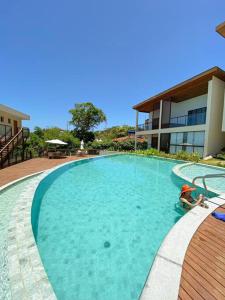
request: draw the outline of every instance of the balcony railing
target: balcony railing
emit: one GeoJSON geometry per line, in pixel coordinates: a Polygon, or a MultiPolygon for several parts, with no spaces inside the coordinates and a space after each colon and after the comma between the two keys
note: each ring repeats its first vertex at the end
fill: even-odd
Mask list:
{"type": "MultiPolygon", "coordinates": [[[[176,127],[189,126],[205,124],[206,122],[206,113],[204,112],[200,112],[202,113],[196,113],[188,115],[180,116],[171,118],[170,121],[168,128],[169,127],[176,127]]],[[[163,124],[162,128],[167,128],[164,126],[169,124],[163,124]]]]}
{"type": "Polygon", "coordinates": [[[30,153],[27,152],[30,152],[24,149],[24,144],[27,139],[29,136],[29,129],[27,128],[21,128],[16,135],[13,136],[5,145],[1,146],[0,151],[0,168],[2,168],[6,166],[10,166],[10,165],[18,162],[27,159],[30,153]],[[22,158],[20,160],[19,156],[20,157],[22,158]]]}
{"type": "Polygon", "coordinates": [[[136,131],[143,131],[152,130],[152,123],[150,122],[151,123],[140,124],[137,126],[136,131]]]}
{"type": "Polygon", "coordinates": [[[4,145],[12,136],[12,127],[7,125],[1,124],[0,125],[0,147],[3,143],[4,145]]]}
{"type": "MultiPolygon", "coordinates": [[[[181,116],[170,118],[170,123],[162,123],[161,128],[172,128],[176,127],[189,126],[205,124],[206,122],[206,113],[204,112],[202,113],[196,113],[188,115],[181,116]]],[[[138,125],[136,131],[146,131],[156,129],[158,129],[158,123],[154,122],[148,122],[150,123],[140,124],[138,125]]]]}

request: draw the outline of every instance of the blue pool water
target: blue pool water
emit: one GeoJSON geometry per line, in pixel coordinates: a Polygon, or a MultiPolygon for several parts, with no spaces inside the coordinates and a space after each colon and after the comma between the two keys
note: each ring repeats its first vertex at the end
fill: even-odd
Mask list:
{"type": "Polygon", "coordinates": [[[117,155],[109,157],[78,162],[65,166],[46,178],[40,185],[36,193],[32,210],[32,217],[33,229],[42,260],[51,283],[59,300],[119,300],[138,300],[155,255],[166,234],[183,214],[175,209],[175,204],[178,200],[179,188],[182,183],[172,173],[172,169],[178,162],[130,155],[117,155]]]}
{"type": "MultiPolygon", "coordinates": [[[[186,167],[181,168],[181,173],[191,179],[193,179],[198,176],[201,176],[209,174],[225,174],[225,169],[218,168],[200,165],[198,164],[194,164],[186,167]]],[[[225,178],[208,178],[207,180],[206,178],[206,183],[207,187],[214,189],[220,192],[225,192],[225,178]]],[[[197,180],[196,183],[202,184],[202,180],[197,180]]]]}

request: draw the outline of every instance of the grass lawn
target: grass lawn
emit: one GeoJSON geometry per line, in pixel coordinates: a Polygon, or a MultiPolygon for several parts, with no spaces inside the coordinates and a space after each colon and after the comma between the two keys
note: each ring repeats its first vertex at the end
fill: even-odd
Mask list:
{"type": "Polygon", "coordinates": [[[218,158],[213,158],[209,160],[200,160],[200,163],[207,164],[215,166],[224,167],[225,169],[225,160],[217,159],[218,158]]]}

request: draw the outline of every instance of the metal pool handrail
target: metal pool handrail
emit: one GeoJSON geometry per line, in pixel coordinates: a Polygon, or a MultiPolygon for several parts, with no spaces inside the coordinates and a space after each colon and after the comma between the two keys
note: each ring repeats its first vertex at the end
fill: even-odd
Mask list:
{"type": "Polygon", "coordinates": [[[205,179],[209,178],[213,178],[224,177],[225,179],[225,173],[221,173],[223,174],[209,174],[201,176],[198,176],[193,179],[192,184],[194,184],[196,187],[195,181],[198,179],[202,179],[203,185],[207,193],[208,193],[207,185],[206,184],[205,179]]]}

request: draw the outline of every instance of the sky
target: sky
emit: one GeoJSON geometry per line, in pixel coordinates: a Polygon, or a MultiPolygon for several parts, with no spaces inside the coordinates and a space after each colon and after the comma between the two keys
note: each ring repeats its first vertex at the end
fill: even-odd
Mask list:
{"type": "Polygon", "coordinates": [[[85,102],[92,102],[104,111],[107,117],[107,123],[103,124],[100,128],[126,124],[135,125],[135,112],[132,108],[133,105],[186,79],[214,66],[218,66],[225,69],[225,40],[215,32],[215,26],[224,21],[225,0],[172,0],[168,1],[136,0],[37,0],[0,0],[0,103],[14,108],[30,115],[32,120],[23,123],[32,129],[36,126],[46,127],[57,126],[61,128],[66,128],[68,122],[71,118],[68,112],[76,103],[85,102]]]}

